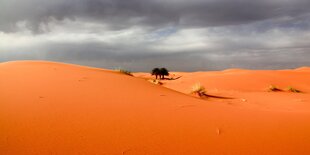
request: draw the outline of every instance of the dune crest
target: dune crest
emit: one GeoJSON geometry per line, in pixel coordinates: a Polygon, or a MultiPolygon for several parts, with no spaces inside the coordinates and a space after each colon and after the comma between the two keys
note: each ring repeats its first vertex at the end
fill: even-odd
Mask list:
{"type": "Polygon", "coordinates": [[[310,71],[310,67],[300,67],[294,70],[303,71],[310,71]]]}

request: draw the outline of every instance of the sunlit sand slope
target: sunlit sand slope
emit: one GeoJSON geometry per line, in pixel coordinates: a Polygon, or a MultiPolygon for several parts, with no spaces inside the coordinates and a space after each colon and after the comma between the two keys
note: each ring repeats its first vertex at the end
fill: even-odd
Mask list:
{"type": "MultiPolygon", "coordinates": [[[[116,72],[59,63],[28,61],[0,63],[0,155],[48,155],[52,154],[63,155],[91,154],[124,155],[204,155],[209,154],[224,155],[260,155],[264,154],[283,155],[310,154],[310,115],[307,111],[261,110],[253,108],[237,108],[228,104],[221,104],[216,100],[203,100],[157,85],[152,84],[143,79],[124,75],[116,72]]],[[[235,89],[233,84],[227,88],[235,89]]],[[[255,90],[262,87],[254,85],[255,90]]],[[[299,88],[308,91],[306,87],[299,88]]]]}

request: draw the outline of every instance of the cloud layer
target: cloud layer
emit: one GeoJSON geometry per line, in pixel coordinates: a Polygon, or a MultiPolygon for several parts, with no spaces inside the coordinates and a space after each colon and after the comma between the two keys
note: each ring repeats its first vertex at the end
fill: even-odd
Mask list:
{"type": "Polygon", "coordinates": [[[310,52],[309,50],[310,40],[310,1],[304,0],[196,0],[189,1],[183,0],[78,0],[25,0],[21,1],[13,0],[0,0],[0,61],[27,59],[41,59],[68,62],[107,68],[115,68],[119,67],[126,68],[136,71],[147,71],[155,66],[165,66],[173,70],[189,71],[198,70],[214,70],[235,67],[257,69],[269,69],[290,68],[309,65],[310,52]]]}

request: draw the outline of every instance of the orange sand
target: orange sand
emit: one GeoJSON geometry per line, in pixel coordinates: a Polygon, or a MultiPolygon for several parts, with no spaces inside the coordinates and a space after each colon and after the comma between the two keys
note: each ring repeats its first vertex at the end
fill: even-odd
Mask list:
{"type": "MultiPolygon", "coordinates": [[[[310,91],[310,72],[308,68],[283,71],[252,71],[234,70],[219,72],[175,73],[183,76],[177,80],[164,81],[164,86],[154,85],[142,78],[127,76],[116,72],[98,69],[58,63],[31,61],[0,63],[0,155],[45,155],[49,154],[66,155],[84,154],[131,155],[204,155],[208,154],[225,155],[244,155],[279,154],[283,155],[310,154],[310,105],[308,92],[310,91]],[[210,94],[245,99],[209,99],[203,100],[184,94],[190,86],[198,81],[205,86],[210,94]],[[300,94],[284,92],[266,92],[265,88],[272,84],[283,87],[289,84],[305,92],[300,94]],[[176,89],[172,90],[165,87],[176,89]]],[[[142,73],[136,76],[147,76],[142,73]]]]}
{"type": "MultiPolygon", "coordinates": [[[[162,80],[163,86],[186,94],[190,94],[192,86],[199,83],[205,87],[208,94],[221,97],[227,97],[233,99],[219,99],[209,98],[208,101],[221,102],[224,104],[229,104],[238,108],[251,108],[272,111],[288,111],[310,112],[310,68],[304,67],[293,70],[279,70],[275,71],[263,70],[249,70],[233,69],[221,71],[205,72],[194,72],[192,73],[172,72],[169,78],[179,78],[176,80],[162,80]],[[282,92],[269,92],[270,85],[273,85],[283,90],[282,92]],[[285,90],[290,86],[302,91],[302,93],[292,93],[285,90]]],[[[135,76],[146,79],[153,78],[149,73],[136,73],[135,76]]]]}

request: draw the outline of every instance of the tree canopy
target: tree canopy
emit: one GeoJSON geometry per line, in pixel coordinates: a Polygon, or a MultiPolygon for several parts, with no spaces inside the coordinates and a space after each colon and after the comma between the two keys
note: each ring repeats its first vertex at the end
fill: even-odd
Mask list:
{"type": "Polygon", "coordinates": [[[154,68],[151,73],[151,74],[156,76],[156,80],[158,77],[158,75],[160,79],[164,79],[164,76],[168,76],[169,75],[169,71],[165,68],[154,68]]]}

